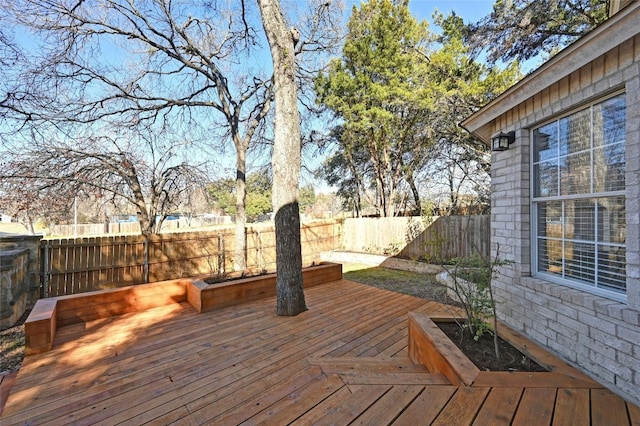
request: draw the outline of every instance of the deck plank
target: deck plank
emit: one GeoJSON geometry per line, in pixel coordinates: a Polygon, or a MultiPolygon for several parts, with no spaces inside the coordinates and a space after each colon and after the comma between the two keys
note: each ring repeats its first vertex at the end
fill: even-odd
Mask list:
{"type": "MultiPolygon", "coordinates": [[[[296,392],[290,392],[283,398],[247,420],[246,424],[254,424],[277,425],[288,424],[294,421],[301,416],[307,411],[345,386],[338,376],[332,375],[323,380],[319,380],[312,383],[296,392]]],[[[232,421],[228,422],[226,417],[215,420],[220,424],[236,424],[232,421]]]]}
{"type": "Polygon", "coordinates": [[[325,417],[328,413],[351,395],[353,395],[348,386],[344,386],[326,398],[326,399],[319,403],[293,422],[291,423],[295,425],[307,426],[314,425],[321,419],[325,417]]]}
{"type": "Polygon", "coordinates": [[[589,389],[558,389],[553,421],[553,426],[579,426],[584,425],[588,426],[590,424],[589,401],[589,389]]]}
{"type": "Polygon", "coordinates": [[[489,392],[490,388],[478,387],[459,387],[457,391],[446,406],[440,413],[432,424],[435,426],[440,425],[445,426],[454,424],[459,426],[472,424],[478,411],[485,400],[489,392]]]}
{"type": "Polygon", "coordinates": [[[629,424],[629,419],[625,403],[622,399],[607,389],[591,389],[591,425],[618,425],[623,426],[629,424]]]}
{"type": "Polygon", "coordinates": [[[393,423],[395,425],[406,425],[431,424],[438,415],[450,400],[452,396],[458,388],[454,386],[427,386],[424,390],[405,410],[393,423]]]}
{"type": "Polygon", "coordinates": [[[591,380],[586,381],[581,378],[572,377],[560,372],[518,372],[496,371],[480,371],[472,385],[477,386],[506,387],[526,387],[530,388],[537,387],[547,388],[551,387],[566,388],[601,388],[602,386],[591,380]]]}
{"type": "Polygon", "coordinates": [[[449,380],[443,375],[439,373],[416,373],[414,372],[402,373],[357,371],[340,373],[341,378],[347,385],[375,385],[379,384],[398,385],[446,385],[450,384],[449,380]]]}
{"type": "Polygon", "coordinates": [[[629,417],[630,423],[633,425],[640,425],[640,407],[639,407],[627,402],[627,406],[629,417]]]}
{"type": "Polygon", "coordinates": [[[424,386],[406,385],[395,386],[353,422],[352,425],[362,425],[367,426],[375,424],[389,424],[424,390],[424,386]]]}
{"type": "Polygon", "coordinates": [[[349,424],[363,413],[386,393],[390,390],[391,386],[387,385],[373,385],[362,387],[329,411],[320,419],[314,424],[317,426],[330,425],[349,424]]]}
{"type": "Polygon", "coordinates": [[[492,388],[488,396],[473,423],[478,426],[487,425],[497,426],[502,425],[510,425],[513,419],[523,391],[523,388],[517,388],[501,387],[499,388],[492,388]]]}
{"type": "Polygon", "coordinates": [[[410,360],[406,359],[390,357],[389,358],[383,357],[310,357],[306,359],[310,364],[320,366],[325,373],[347,373],[355,371],[382,372],[397,373],[404,372],[425,373],[429,371],[422,365],[412,363],[410,360]]]}
{"type": "Polygon", "coordinates": [[[556,396],[556,388],[530,388],[525,389],[512,424],[516,426],[550,425],[554,411],[556,396]]]}

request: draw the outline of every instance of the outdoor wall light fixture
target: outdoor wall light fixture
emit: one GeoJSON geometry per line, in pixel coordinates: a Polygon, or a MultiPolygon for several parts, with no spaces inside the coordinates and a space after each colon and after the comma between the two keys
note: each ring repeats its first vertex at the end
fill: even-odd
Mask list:
{"type": "Polygon", "coordinates": [[[511,131],[507,133],[502,132],[492,137],[492,151],[503,151],[508,150],[510,145],[515,141],[515,131],[511,131]]]}

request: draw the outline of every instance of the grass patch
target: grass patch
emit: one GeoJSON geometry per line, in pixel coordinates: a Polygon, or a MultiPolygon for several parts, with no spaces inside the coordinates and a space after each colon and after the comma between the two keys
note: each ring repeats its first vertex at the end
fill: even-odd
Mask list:
{"type": "Polygon", "coordinates": [[[436,274],[421,273],[391,269],[383,267],[374,267],[370,266],[365,268],[357,269],[350,267],[343,268],[343,277],[348,280],[404,294],[442,302],[446,301],[446,288],[437,282],[435,278],[436,274]]]}

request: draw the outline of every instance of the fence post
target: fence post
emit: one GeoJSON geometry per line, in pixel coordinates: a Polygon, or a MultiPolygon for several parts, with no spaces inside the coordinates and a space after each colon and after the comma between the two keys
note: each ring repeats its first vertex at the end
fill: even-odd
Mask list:
{"type": "Polygon", "coordinates": [[[220,275],[224,275],[225,273],[225,258],[224,243],[224,239],[222,234],[218,234],[218,274],[220,275]]]}
{"type": "Polygon", "coordinates": [[[262,272],[264,268],[263,266],[264,264],[262,254],[261,233],[260,231],[257,231],[257,242],[258,272],[262,272]]]}
{"type": "Polygon", "coordinates": [[[40,241],[44,243],[43,246],[43,252],[44,252],[42,261],[43,265],[42,275],[41,280],[42,284],[41,295],[42,298],[48,298],[49,270],[49,246],[48,241],[40,241]]]}
{"type": "Polygon", "coordinates": [[[147,283],[149,282],[149,236],[145,234],[144,239],[144,267],[143,265],[144,282],[147,283]]]}

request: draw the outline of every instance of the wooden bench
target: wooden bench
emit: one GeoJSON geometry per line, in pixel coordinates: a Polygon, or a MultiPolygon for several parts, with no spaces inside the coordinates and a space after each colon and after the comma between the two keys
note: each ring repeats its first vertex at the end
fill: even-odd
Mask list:
{"type": "MultiPolygon", "coordinates": [[[[38,300],[25,323],[25,354],[30,355],[48,351],[52,348],[57,328],[68,325],[85,322],[176,303],[188,302],[199,312],[208,311],[276,295],[276,274],[269,274],[216,284],[208,284],[198,279],[179,279],[138,285],[38,300]]],[[[342,279],[342,264],[327,263],[303,269],[303,281],[305,288],[342,279]]]]}

